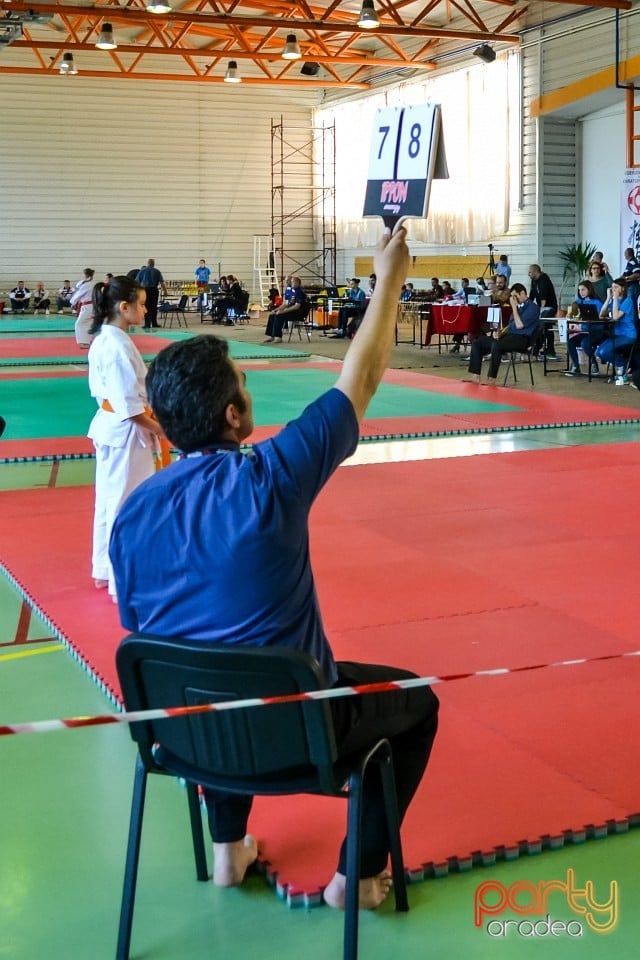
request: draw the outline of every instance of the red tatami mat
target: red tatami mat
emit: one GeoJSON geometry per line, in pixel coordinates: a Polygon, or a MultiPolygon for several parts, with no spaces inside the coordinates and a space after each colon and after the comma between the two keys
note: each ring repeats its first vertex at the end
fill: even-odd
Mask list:
{"type": "MultiPolygon", "coordinates": [[[[312,552],[325,623],[337,657],[403,665],[427,676],[627,653],[638,648],[634,553],[640,540],[640,500],[634,495],[640,466],[640,446],[622,444],[340,469],[320,497],[312,515],[312,552]]],[[[432,761],[405,823],[405,860],[411,869],[527,841],[535,845],[541,837],[624,819],[640,810],[639,730],[640,657],[451,682],[436,687],[442,703],[441,726],[432,761]]],[[[96,674],[114,689],[113,654],[122,634],[113,605],[90,585],[89,566],[92,491],[86,487],[1,493],[3,522],[0,534],[0,560],[96,674]]],[[[291,894],[312,893],[331,876],[346,809],[337,800],[257,800],[251,824],[264,856],[291,894]]]]}
{"type": "MultiPolygon", "coordinates": [[[[79,347],[74,337],[46,337],[39,338],[35,334],[33,337],[15,338],[8,337],[0,339],[0,358],[4,360],[14,359],[41,358],[49,358],[54,359],[58,357],[66,358],[76,356],[86,362],[87,350],[79,347]]],[[[159,349],[170,345],[173,341],[158,335],[146,334],[136,334],[133,339],[141,353],[156,353],[159,349]]]]}

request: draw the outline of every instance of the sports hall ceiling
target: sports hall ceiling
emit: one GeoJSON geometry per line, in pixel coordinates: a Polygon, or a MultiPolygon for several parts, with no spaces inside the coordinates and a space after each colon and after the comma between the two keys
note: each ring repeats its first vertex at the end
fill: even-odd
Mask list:
{"type": "Polygon", "coordinates": [[[358,26],[362,0],[169,0],[172,10],[160,14],[147,11],[148,0],[98,0],[94,4],[71,0],[0,0],[0,73],[58,76],[65,61],[85,76],[161,81],[222,82],[230,61],[237,63],[237,75],[246,83],[369,89],[376,78],[400,71],[408,76],[435,69],[437,60],[487,44],[497,52],[519,43],[519,30],[583,8],[630,9],[631,0],[597,0],[588,4],[579,0],[397,0],[372,0],[380,25],[371,30],[358,26]],[[94,46],[105,24],[111,25],[117,49],[99,50],[94,46]],[[281,58],[287,37],[294,33],[302,58],[291,60],[281,58]],[[319,64],[308,68],[311,75],[301,75],[303,64],[319,64]]]}

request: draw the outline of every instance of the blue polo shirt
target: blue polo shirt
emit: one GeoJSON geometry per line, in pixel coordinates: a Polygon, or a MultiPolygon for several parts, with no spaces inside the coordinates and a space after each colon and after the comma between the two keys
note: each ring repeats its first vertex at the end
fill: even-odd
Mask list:
{"type": "Polygon", "coordinates": [[[311,404],[274,438],[256,444],[247,456],[234,444],[218,444],[211,452],[185,457],[147,480],[127,498],[114,524],[110,547],[122,624],[127,630],[166,637],[261,646],[278,645],[304,650],[319,660],[330,684],[337,681],[336,665],[322,625],[309,556],[308,516],[313,501],[336,467],[357,448],[358,424],[351,402],[343,393],[333,388],[311,404]]]}
{"type": "Polygon", "coordinates": [[[523,328],[518,328],[515,323],[513,317],[509,320],[508,327],[508,332],[533,337],[540,322],[540,310],[538,304],[531,299],[527,299],[518,306],[519,318],[523,324],[523,328]]]}

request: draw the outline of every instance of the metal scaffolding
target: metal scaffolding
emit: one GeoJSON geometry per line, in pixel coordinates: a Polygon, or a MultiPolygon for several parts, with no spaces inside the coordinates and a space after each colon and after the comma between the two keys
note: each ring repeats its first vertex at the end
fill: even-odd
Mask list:
{"type": "Polygon", "coordinates": [[[335,125],[303,128],[285,124],[282,115],[278,121],[271,119],[272,233],[276,272],[281,280],[291,274],[299,275],[306,286],[336,286],[336,158],[335,125]]]}

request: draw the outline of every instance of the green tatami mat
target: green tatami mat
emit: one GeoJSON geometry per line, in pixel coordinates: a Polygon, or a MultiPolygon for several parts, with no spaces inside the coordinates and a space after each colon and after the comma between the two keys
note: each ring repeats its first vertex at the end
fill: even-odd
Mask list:
{"type": "Polygon", "coordinates": [[[67,315],[44,317],[27,315],[23,317],[0,317],[0,334],[9,333],[13,335],[21,333],[52,332],[56,333],[74,331],[76,317],[67,315]]]}
{"type": "MultiPolygon", "coordinates": [[[[85,435],[96,408],[95,402],[89,395],[86,381],[82,378],[44,378],[3,380],[3,415],[7,422],[4,439],[44,438],[85,435]]],[[[255,423],[259,426],[283,424],[299,414],[306,405],[335,383],[337,373],[312,369],[277,370],[247,371],[247,382],[254,399],[255,423]]],[[[455,413],[494,412],[516,410],[517,406],[508,406],[382,383],[368,410],[368,418],[377,418],[455,413]]]]}
{"type": "MultiPolygon", "coordinates": [[[[0,779],[0,902],[2,906],[0,956],[12,960],[114,960],[135,752],[124,725],[0,738],[0,763],[7,774],[0,779]]],[[[410,912],[396,915],[390,901],[377,910],[360,912],[360,958],[369,960],[636,960],[640,933],[640,889],[637,868],[640,856],[640,829],[630,833],[502,863],[409,886],[410,912]],[[474,925],[474,907],[481,883],[493,882],[484,903],[496,905],[503,889],[525,906],[542,883],[554,883],[542,916],[558,922],[555,934],[531,935],[529,923],[516,930],[517,922],[542,920],[541,914],[519,914],[509,906],[474,925]],[[593,931],[580,911],[588,883],[594,901],[603,905],[616,881],[616,924],[608,935],[593,931]],[[574,871],[577,909],[571,907],[560,885],[567,885],[568,870],[574,871]],[[581,923],[582,936],[570,936],[561,929],[572,921],[581,923]]],[[[287,910],[260,876],[252,876],[238,889],[222,889],[196,882],[184,790],[169,777],[149,777],[132,942],[131,960],[301,960],[333,960],[342,956],[343,913],[327,908],[287,910]]],[[[0,723],[108,712],[110,705],[80,667],[63,651],[48,643],[41,654],[20,656],[39,647],[11,649],[18,657],[0,661],[0,723]]],[[[256,838],[268,849],[269,835],[256,838]]]]}
{"type": "MultiPolygon", "coordinates": [[[[248,377],[248,385],[254,399],[254,416],[256,425],[284,424],[299,414],[307,404],[334,385],[340,372],[305,368],[282,371],[267,369],[248,377]]],[[[382,383],[367,410],[367,419],[413,416],[433,416],[447,414],[496,412],[518,410],[519,406],[493,403],[472,398],[458,397],[442,393],[382,383]]]]}

